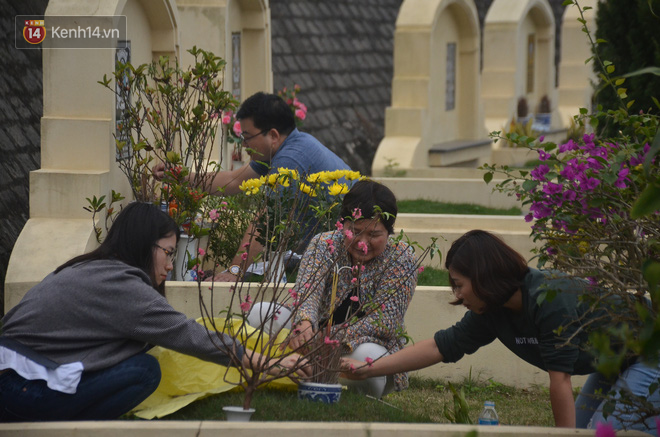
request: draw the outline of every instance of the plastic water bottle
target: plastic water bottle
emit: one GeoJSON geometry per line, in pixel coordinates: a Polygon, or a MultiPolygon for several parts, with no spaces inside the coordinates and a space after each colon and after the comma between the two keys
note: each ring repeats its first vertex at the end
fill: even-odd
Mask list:
{"type": "Polygon", "coordinates": [[[485,401],[484,407],[479,416],[478,421],[479,425],[499,425],[499,419],[496,411],[494,402],[490,401],[485,401]]]}

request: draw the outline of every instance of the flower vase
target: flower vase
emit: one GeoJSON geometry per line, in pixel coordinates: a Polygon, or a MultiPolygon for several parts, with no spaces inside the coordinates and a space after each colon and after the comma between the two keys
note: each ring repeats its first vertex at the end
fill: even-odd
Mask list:
{"type": "Polygon", "coordinates": [[[285,284],[287,281],[285,270],[285,258],[286,254],[278,251],[270,251],[268,254],[268,258],[264,266],[264,276],[267,282],[285,284]]]}
{"type": "Polygon", "coordinates": [[[302,399],[329,404],[333,404],[339,401],[342,389],[342,385],[337,383],[333,384],[325,383],[301,382],[298,387],[298,399],[302,399]]]}
{"type": "Polygon", "coordinates": [[[252,408],[246,410],[239,406],[226,406],[222,408],[226,415],[227,421],[240,422],[246,422],[250,421],[252,415],[256,410],[252,408]]]}
{"type": "Polygon", "coordinates": [[[201,239],[196,239],[182,231],[177,247],[177,252],[176,261],[174,267],[172,280],[183,281],[197,281],[197,275],[195,271],[188,269],[188,264],[189,260],[196,258],[198,254],[198,249],[205,246],[208,237],[206,236],[201,239]]]}

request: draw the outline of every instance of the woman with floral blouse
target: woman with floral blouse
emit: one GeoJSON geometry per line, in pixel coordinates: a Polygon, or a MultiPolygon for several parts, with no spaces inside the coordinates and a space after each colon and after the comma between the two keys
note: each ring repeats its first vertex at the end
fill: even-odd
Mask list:
{"type": "MultiPolygon", "coordinates": [[[[289,346],[294,349],[303,348],[317,330],[328,325],[338,326],[355,317],[358,321],[347,324],[342,346],[349,357],[368,361],[401,349],[405,342],[403,337],[404,317],[415,290],[417,279],[416,261],[412,247],[391,237],[397,212],[396,198],[390,189],[375,181],[363,180],[356,183],[344,198],[337,230],[316,235],[310,243],[303,256],[294,290],[301,296],[299,308],[295,312],[289,346]],[[337,267],[339,271],[337,293],[333,307],[330,308],[333,274],[337,267]],[[364,312],[361,304],[373,301],[381,310],[364,312]]],[[[353,388],[379,398],[388,392],[407,388],[408,380],[406,372],[390,376],[371,378],[366,381],[341,381],[353,388]]]]}

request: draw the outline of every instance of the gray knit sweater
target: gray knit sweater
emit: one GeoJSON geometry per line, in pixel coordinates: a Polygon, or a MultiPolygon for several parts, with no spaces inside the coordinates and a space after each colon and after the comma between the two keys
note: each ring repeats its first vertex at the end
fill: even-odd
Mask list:
{"type": "MultiPolygon", "coordinates": [[[[14,339],[30,347],[56,363],[62,364],[81,361],[86,372],[107,368],[147,349],[152,345],[157,345],[205,360],[225,365],[230,364],[223,341],[216,333],[209,334],[204,327],[173,308],[151,285],[150,279],[143,271],[116,260],[100,260],[75,265],[64,269],[57,274],[51,273],[39,284],[29,290],[19,304],[8,312],[2,320],[3,335],[14,339]]],[[[243,348],[227,336],[223,334],[224,344],[235,346],[239,357],[243,355],[243,348]]]]}

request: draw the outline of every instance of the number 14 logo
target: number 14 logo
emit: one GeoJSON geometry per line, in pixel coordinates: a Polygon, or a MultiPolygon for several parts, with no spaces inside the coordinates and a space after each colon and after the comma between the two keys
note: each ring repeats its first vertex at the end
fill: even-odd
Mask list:
{"type": "Polygon", "coordinates": [[[39,44],[45,39],[46,35],[46,31],[45,24],[44,20],[25,20],[25,26],[23,30],[23,35],[26,41],[31,44],[39,44]]]}

